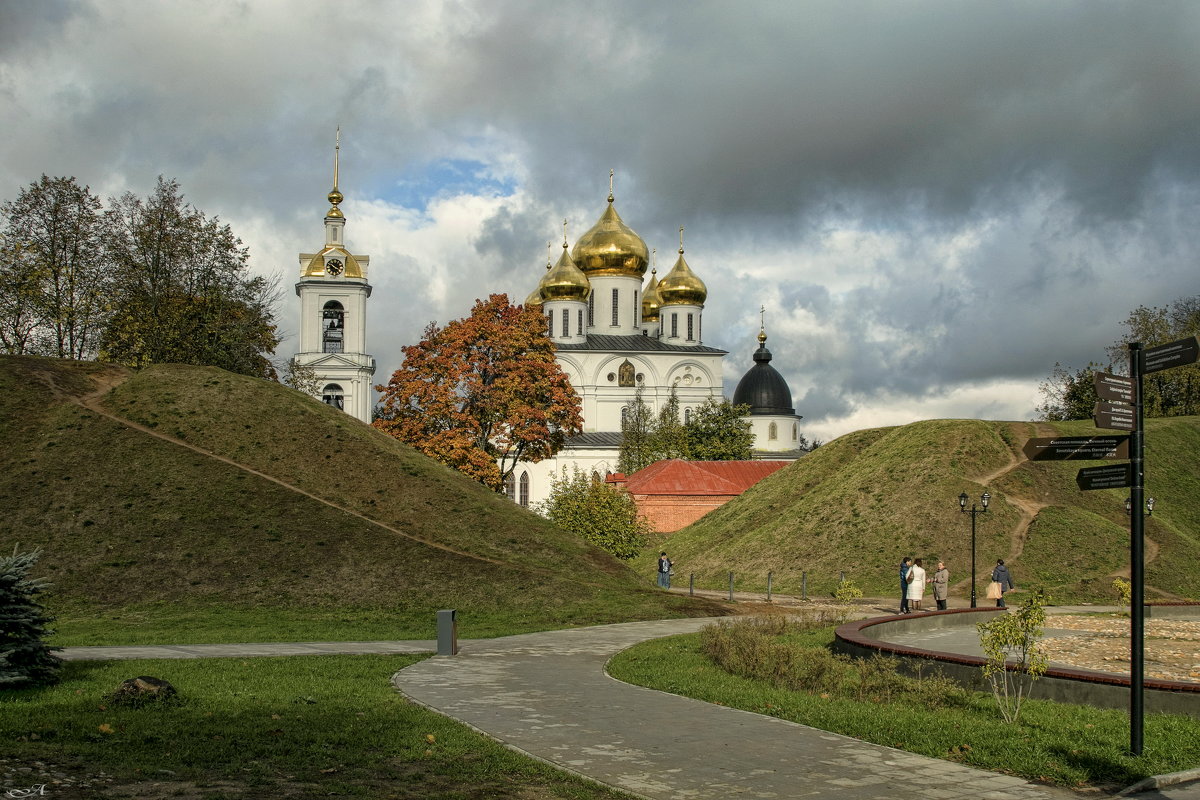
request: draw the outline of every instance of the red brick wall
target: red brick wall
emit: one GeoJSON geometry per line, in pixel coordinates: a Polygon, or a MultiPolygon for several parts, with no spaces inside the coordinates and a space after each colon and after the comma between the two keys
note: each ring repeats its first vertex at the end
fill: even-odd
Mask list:
{"type": "Polygon", "coordinates": [[[697,496],[651,496],[634,494],[633,497],[641,515],[647,519],[657,533],[672,533],[681,529],[694,522],[707,513],[723,505],[733,499],[735,495],[697,496]]]}

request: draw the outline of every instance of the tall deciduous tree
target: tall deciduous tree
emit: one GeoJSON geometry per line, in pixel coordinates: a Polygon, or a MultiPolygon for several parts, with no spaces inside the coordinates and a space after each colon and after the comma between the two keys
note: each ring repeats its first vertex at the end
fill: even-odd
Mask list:
{"type": "Polygon", "coordinates": [[[538,310],[510,304],[505,294],[492,294],[486,301],[477,300],[469,317],[440,326],[430,323],[420,343],[404,347],[405,360],[386,386],[375,387],[383,393],[381,413],[373,425],[499,492],[519,462],[537,462],[554,455],[564,446],[566,438],[581,431],[580,401],[555,359],[553,342],[546,336],[544,320],[538,310]]]}
{"type": "Polygon", "coordinates": [[[747,460],[752,458],[754,439],[750,423],[745,420],[750,410],[748,405],[734,405],[724,398],[719,401],[711,398],[694,410],[685,426],[690,457],[697,460],[719,461],[724,460],[747,460]]]}
{"type": "Polygon", "coordinates": [[[1081,369],[1072,372],[1057,362],[1050,377],[1039,385],[1039,391],[1043,397],[1043,401],[1037,408],[1037,419],[1049,421],[1091,419],[1097,395],[1094,385],[1094,374],[1102,369],[1100,365],[1093,362],[1081,369]]]}
{"type": "Polygon", "coordinates": [[[626,474],[630,474],[652,464],[657,458],[652,446],[654,415],[644,400],[644,385],[639,384],[635,392],[633,400],[628,406],[621,422],[622,443],[619,450],[618,463],[618,471],[626,474]]]}
{"type": "Polygon", "coordinates": [[[680,417],[680,406],[676,392],[672,387],[667,401],[660,410],[653,427],[651,438],[651,448],[655,456],[654,460],[667,459],[679,459],[690,458],[687,431],[680,417]]]}
{"type": "Polygon", "coordinates": [[[228,226],[185,203],[177,182],[159,178],[155,191],[144,200],[129,192],[111,202],[106,215],[109,263],[116,276],[117,300],[101,341],[101,358],[138,368],[157,363],[170,362],[212,366],[259,377],[275,377],[275,370],[267,357],[280,342],[273,313],[278,291],[274,280],[248,274],[248,251],[228,226]]]}
{"type": "Polygon", "coordinates": [[[90,358],[95,352],[99,333],[105,322],[111,283],[104,259],[100,200],[73,178],[42,176],[40,180],[22,189],[17,198],[0,207],[4,222],[3,234],[9,256],[0,265],[0,341],[9,353],[31,353],[77,359],[90,358]]]}

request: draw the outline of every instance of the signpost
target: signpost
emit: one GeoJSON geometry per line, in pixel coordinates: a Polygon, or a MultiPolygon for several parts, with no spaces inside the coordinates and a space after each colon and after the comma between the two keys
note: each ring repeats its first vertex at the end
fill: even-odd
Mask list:
{"type": "Polygon", "coordinates": [[[1193,336],[1179,341],[1147,348],[1143,352],[1143,366],[1140,374],[1147,374],[1174,367],[1188,365],[1196,362],[1200,353],[1200,338],[1193,336]]]}
{"type": "Polygon", "coordinates": [[[1097,428],[1115,429],[1133,431],[1135,427],[1135,412],[1133,406],[1121,403],[1098,401],[1094,407],[1093,421],[1097,428]]]}
{"type": "Polygon", "coordinates": [[[1132,483],[1132,477],[1129,463],[1118,464],[1084,468],[1079,470],[1076,480],[1078,488],[1083,491],[1130,487],[1132,483]]]}
{"type": "Polygon", "coordinates": [[[1112,436],[1033,438],[1027,441],[1023,448],[1023,452],[1028,459],[1033,461],[1052,460],[1082,460],[1129,459],[1130,436],[1116,435],[1112,436]]]}
{"type": "Polygon", "coordinates": [[[1094,384],[1097,395],[1100,399],[1131,404],[1134,402],[1134,379],[1127,377],[1097,371],[1094,375],[1094,384]]]}

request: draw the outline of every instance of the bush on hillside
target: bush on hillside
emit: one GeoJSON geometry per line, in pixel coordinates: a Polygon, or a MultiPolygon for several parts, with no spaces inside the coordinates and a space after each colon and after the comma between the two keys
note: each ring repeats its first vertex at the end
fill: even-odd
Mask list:
{"type": "Polygon", "coordinates": [[[636,557],[643,547],[652,531],[648,522],[638,514],[637,506],[627,493],[608,485],[576,468],[569,477],[564,469],[562,474],[553,478],[549,498],[538,510],[561,528],[574,533],[619,559],[630,559],[636,557]]]}
{"type": "Polygon", "coordinates": [[[48,626],[54,619],[36,597],[50,585],[45,579],[29,578],[29,573],[40,556],[40,549],[0,558],[0,687],[9,688],[21,686],[50,684],[57,681],[61,660],[44,641],[53,632],[48,626]]]}

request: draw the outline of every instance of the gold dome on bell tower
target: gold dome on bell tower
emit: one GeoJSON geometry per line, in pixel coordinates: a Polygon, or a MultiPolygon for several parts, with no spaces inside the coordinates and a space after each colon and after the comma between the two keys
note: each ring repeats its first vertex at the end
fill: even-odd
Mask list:
{"type": "Polygon", "coordinates": [[[607,207],[597,223],[580,237],[570,254],[575,264],[586,276],[608,275],[627,276],[641,279],[647,270],[649,253],[645,241],[624,223],[614,206],[614,197],[612,187],[613,171],[610,170],[610,189],[607,207]]]}

